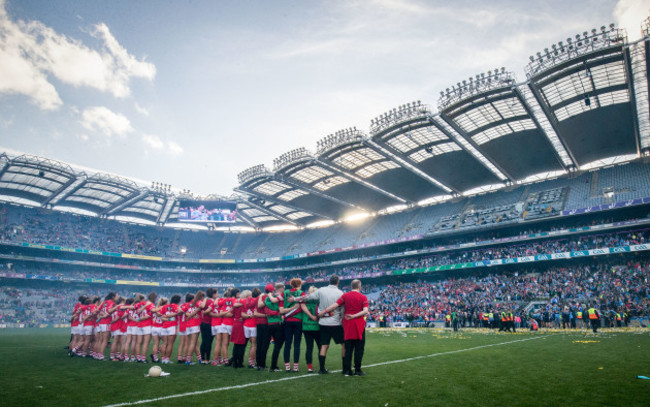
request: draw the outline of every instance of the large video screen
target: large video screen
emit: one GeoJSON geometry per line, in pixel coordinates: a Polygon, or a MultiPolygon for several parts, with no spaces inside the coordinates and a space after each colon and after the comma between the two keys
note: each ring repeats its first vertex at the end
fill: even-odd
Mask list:
{"type": "Polygon", "coordinates": [[[178,219],[182,222],[213,223],[232,223],[236,222],[236,202],[216,200],[179,200],[179,206],[178,219]]]}

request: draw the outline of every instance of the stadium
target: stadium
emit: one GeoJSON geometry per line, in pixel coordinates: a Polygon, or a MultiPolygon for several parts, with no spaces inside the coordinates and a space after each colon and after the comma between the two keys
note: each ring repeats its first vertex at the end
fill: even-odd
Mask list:
{"type": "MultiPolygon", "coordinates": [[[[0,397],[5,405],[162,405],[255,402],[265,406],[289,401],[311,405],[647,405],[650,399],[649,370],[650,269],[650,17],[641,26],[642,39],[629,40],[627,31],[613,24],[586,29],[533,54],[525,66],[525,81],[501,67],[464,79],[439,92],[437,99],[410,102],[378,114],[366,128],[344,128],[306,147],[285,146],[290,150],[265,164],[240,169],[234,191],[200,195],[157,182],[145,184],[121,174],[93,170],[40,155],[0,153],[0,397]],[[248,307],[245,294],[260,298],[281,298],[280,312],[312,286],[320,291],[337,284],[347,297],[361,286],[368,314],[361,311],[363,366],[355,360],[355,373],[338,358],[339,344],[333,344],[323,357],[305,355],[315,346],[307,337],[307,310],[295,341],[280,339],[298,314],[285,313],[262,360],[248,335],[242,344],[223,342],[214,321],[231,318],[235,307],[248,307]],[[194,339],[165,335],[134,352],[136,333],[118,338],[96,328],[101,324],[140,323],[143,315],[176,325],[162,310],[177,294],[189,306],[177,315],[196,320],[194,339]],[[152,365],[161,365],[169,377],[144,378],[152,365]],[[126,337],[134,337],[131,352],[121,353],[126,337]],[[217,298],[228,304],[231,292],[233,308],[217,308],[217,298]],[[75,326],[90,327],[90,334],[76,334],[75,326]]],[[[271,324],[272,313],[259,316],[260,305],[251,305],[251,319],[240,319],[245,328],[271,324]]],[[[330,319],[322,303],[310,311],[330,319]]],[[[350,352],[346,323],[344,351],[350,352]]]]}

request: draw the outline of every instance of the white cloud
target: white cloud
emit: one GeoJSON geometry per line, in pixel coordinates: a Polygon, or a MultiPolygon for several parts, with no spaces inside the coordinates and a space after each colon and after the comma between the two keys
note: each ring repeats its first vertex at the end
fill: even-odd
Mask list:
{"type": "Polygon", "coordinates": [[[179,155],[183,153],[183,148],[178,144],[175,142],[172,141],[168,142],[168,150],[170,154],[175,155],[179,155]]]}
{"type": "Polygon", "coordinates": [[[146,145],[152,149],[156,150],[161,151],[167,154],[176,156],[182,154],[184,150],[180,145],[173,141],[165,142],[158,136],[149,134],[142,134],[142,140],[146,145]]]}
{"type": "Polygon", "coordinates": [[[635,40],[641,38],[641,23],[648,15],[650,11],[650,0],[619,0],[614,10],[613,14],[616,22],[621,28],[625,28],[628,34],[629,40],[635,40]]]}
{"type": "Polygon", "coordinates": [[[103,42],[100,50],[91,49],[78,40],[59,33],[38,21],[12,21],[7,14],[4,0],[0,0],[0,93],[25,95],[32,99],[33,103],[43,109],[56,109],[62,105],[62,101],[55,87],[49,80],[49,74],[64,83],[79,87],[88,87],[112,94],[115,97],[125,97],[130,95],[129,81],[133,78],[154,79],[157,70],[153,64],[133,56],[117,41],[105,24],[98,24],[92,27],[90,34],[103,42]]]}
{"type": "Polygon", "coordinates": [[[82,113],[82,118],[81,122],[82,126],[88,130],[99,133],[105,137],[104,140],[109,143],[113,137],[116,136],[121,138],[126,136],[126,134],[132,132],[133,130],[129,120],[124,115],[114,112],[103,106],[98,106],[85,109],[82,113]]]}
{"type": "Polygon", "coordinates": [[[158,136],[154,135],[147,134],[143,134],[142,137],[143,142],[150,147],[157,150],[164,148],[164,144],[162,140],[158,136]]]}
{"type": "Polygon", "coordinates": [[[142,107],[136,102],[134,105],[135,110],[142,115],[146,117],[150,116],[149,115],[149,110],[143,107],[142,107]]]}

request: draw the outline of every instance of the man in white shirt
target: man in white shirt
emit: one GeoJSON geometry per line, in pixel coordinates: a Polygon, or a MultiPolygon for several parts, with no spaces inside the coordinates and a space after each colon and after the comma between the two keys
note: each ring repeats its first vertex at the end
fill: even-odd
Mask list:
{"type": "MultiPolygon", "coordinates": [[[[330,372],[325,368],[325,361],[330,342],[333,338],[335,344],[341,344],[341,350],[342,360],[345,357],[344,336],[342,324],[343,307],[338,307],[334,311],[325,314],[319,320],[321,340],[321,346],[319,354],[319,361],[320,367],[319,374],[326,374],[330,372]]],[[[290,299],[288,301],[302,302],[311,300],[315,300],[319,301],[318,310],[319,313],[326,309],[337,301],[344,293],[338,288],[339,282],[339,277],[333,274],[329,279],[329,285],[321,288],[309,295],[290,299]]]]}

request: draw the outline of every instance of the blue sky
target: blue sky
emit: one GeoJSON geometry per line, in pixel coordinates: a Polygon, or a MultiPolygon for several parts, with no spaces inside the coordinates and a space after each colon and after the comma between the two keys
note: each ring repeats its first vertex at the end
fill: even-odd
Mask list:
{"type": "Polygon", "coordinates": [[[366,131],[372,118],[394,107],[419,99],[435,108],[440,91],[468,77],[503,65],[524,81],[523,68],[529,56],[557,41],[614,21],[627,28],[630,38],[638,37],[640,21],[649,15],[650,0],[590,1],[409,1],[387,0],[345,1],[172,1],[0,0],[0,150],[39,155],[136,179],[148,184],[153,180],[202,194],[215,193],[228,196],[237,184],[236,173],[261,162],[271,168],[273,159],[292,148],[305,147],[313,151],[317,140],[340,129],[355,126],[366,131]]]}

